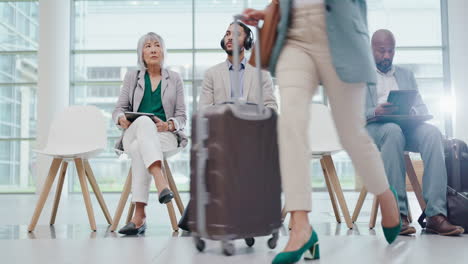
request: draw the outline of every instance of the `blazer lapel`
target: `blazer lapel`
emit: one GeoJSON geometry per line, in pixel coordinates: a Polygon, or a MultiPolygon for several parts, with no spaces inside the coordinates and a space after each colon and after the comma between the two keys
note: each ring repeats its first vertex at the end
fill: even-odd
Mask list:
{"type": "Polygon", "coordinates": [[[406,90],[410,88],[410,87],[403,85],[406,83],[404,79],[404,76],[402,76],[401,72],[398,67],[395,66],[395,69],[394,76],[398,86],[399,91],[400,90],[406,90]]]}
{"type": "Polygon", "coordinates": [[[145,76],[146,70],[140,70],[140,71],[137,77],[138,79],[137,84],[134,91],[133,97],[133,111],[136,112],[137,112],[142,100],[144,94],[145,84],[145,76]]]}
{"type": "Polygon", "coordinates": [[[373,106],[377,106],[377,93],[376,89],[377,89],[375,84],[369,84],[368,86],[367,84],[368,90],[368,92],[372,100],[373,106]]]}
{"type": "Polygon", "coordinates": [[[220,72],[221,70],[221,75],[223,79],[225,90],[226,98],[227,99],[223,101],[230,101],[231,99],[231,87],[230,76],[228,67],[227,63],[226,63],[221,64],[220,72]]]}
{"type": "Polygon", "coordinates": [[[162,72],[161,87],[162,91],[161,92],[161,98],[163,98],[166,90],[169,84],[168,78],[169,80],[169,75],[167,71],[167,70],[164,69],[162,72]]]}

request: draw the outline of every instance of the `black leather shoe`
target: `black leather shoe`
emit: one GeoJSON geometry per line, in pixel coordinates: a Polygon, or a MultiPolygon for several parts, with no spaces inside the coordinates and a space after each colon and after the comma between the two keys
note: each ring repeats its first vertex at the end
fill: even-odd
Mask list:
{"type": "Polygon", "coordinates": [[[120,234],[129,235],[136,235],[144,233],[146,229],[146,223],[142,223],[144,224],[138,228],[137,229],[135,223],[131,222],[130,222],[127,224],[118,231],[120,234]]]}
{"type": "Polygon", "coordinates": [[[174,195],[172,191],[167,188],[165,188],[160,192],[159,197],[159,201],[161,204],[165,204],[169,202],[173,199],[174,195]]]}

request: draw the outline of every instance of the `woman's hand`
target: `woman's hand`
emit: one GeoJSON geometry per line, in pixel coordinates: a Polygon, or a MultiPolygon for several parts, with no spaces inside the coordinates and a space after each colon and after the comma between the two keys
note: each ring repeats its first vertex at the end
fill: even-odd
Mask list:
{"type": "Polygon", "coordinates": [[[125,115],[124,115],[120,117],[119,120],[119,124],[123,129],[127,129],[131,124],[131,122],[126,119],[125,115]]]}
{"type": "Polygon", "coordinates": [[[259,20],[263,20],[265,17],[265,10],[259,10],[248,8],[246,9],[245,9],[243,13],[243,18],[240,20],[246,24],[253,26],[257,26],[259,20]]]}
{"type": "Polygon", "coordinates": [[[155,116],[154,115],[153,119],[156,125],[158,133],[159,132],[164,132],[169,131],[169,126],[167,122],[163,122],[162,120],[155,116]]]}

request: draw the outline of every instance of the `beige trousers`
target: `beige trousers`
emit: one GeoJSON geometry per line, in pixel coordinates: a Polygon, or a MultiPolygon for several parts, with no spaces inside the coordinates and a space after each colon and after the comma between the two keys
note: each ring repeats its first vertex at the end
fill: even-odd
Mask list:
{"type": "Polygon", "coordinates": [[[338,77],[333,64],[329,48],[325,18],[325,7],[321,4],[294,9],[291,24],[286,42],[279,59],[276,73],[280,91],[281,111],[278,124],[280,159],[283,191],[285,195],[287,211],[311,211],[310,154],[308,139],[309,105],[320,83],[324,86],[329,99],[332,113],[340,140],[342,145],[349,155],[357,172],[361,176],[368,191],[375,194],[381,194],[388,188],[388,184],[380,154],[365,129],[364,104],[366,88],[364,83],[344,83],[338,77]]]}

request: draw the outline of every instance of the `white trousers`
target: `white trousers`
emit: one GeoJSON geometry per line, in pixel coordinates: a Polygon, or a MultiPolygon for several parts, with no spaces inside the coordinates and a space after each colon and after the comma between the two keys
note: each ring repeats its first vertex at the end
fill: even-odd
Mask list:
{"type": "Polygon", "coordinates": [[[280,159],[283,191],[285,195],[286,211],[311,211],[310,154],[307,131],[309,119],[309,105],[320,82],[324,85],[331,105],[331,110],[342,146],[348,153],[358,174],[361,176],[368,191],[374,194],[381,194],[388,188],[388,184],[381,157],[373,141],[369,136],[365,128],[364,105],[366,88],[364,83],[343,83],[337,74],[330,53],[325,20],[325,9],[323,5],[314,5],[294,10],[286,43],[280,56],[277,67],[277,78],[280,90],[281,108],[278,124],[280,159]]]}
{"type": "Polygon", "coordinates": [[[152,176],[148,169],[154,162],[163,160],[163,153],[177,148],[177,139],[174,133],[168,132],[158,132],[155,123],[148,117],[142,116],[135,120],[125,132],[123,139],[123,144],[125,152],[129,155],[132,161],[132,202],[139,202],[148,204],[149,192],[152,176]]]}

